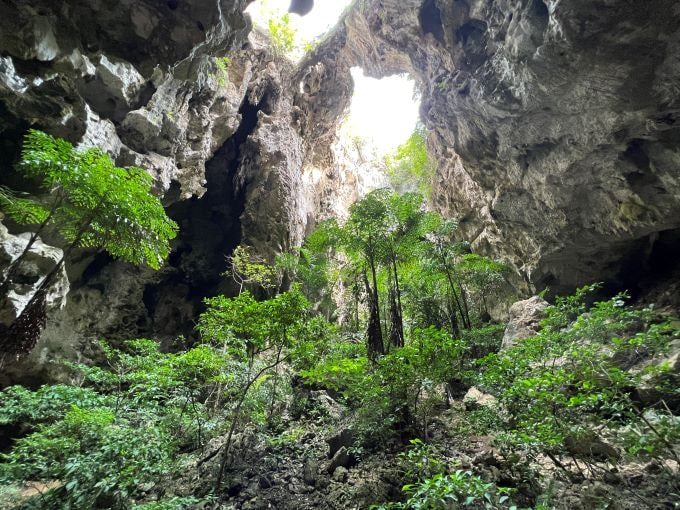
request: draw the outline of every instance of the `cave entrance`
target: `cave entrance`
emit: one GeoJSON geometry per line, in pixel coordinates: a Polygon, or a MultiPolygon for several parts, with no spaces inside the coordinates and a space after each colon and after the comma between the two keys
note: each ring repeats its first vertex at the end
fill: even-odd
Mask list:
{"type": "Polygon", "coordinates": [[[343,152],[340,159],[352,163],[357,176],[359,185],[359,194],[363,195],[377,188],[391,186],[386,171],[385,159],[395,153],[400,146],[407,142],[418,126],[420,99],[415,81],[406,74],[389,76],[379,79],[368,76],[361,67],[353,67],[351,71],[354,86],[354,90],[348,114],[340,126],[335,152],[343,152]]]}

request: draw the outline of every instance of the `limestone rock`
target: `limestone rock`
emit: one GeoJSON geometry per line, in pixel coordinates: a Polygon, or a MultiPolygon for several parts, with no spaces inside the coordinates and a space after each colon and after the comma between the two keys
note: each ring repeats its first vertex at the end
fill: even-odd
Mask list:
{"type": "Polygon", "coordinates": [[[515,302],[510,308],[509,313],[510,317],[504,333],[501,349],[506,349],[514,345],[518,341],[535,335],[539,327],[539,323],[545,316],[545,309],[549,304],[539,296],[534,296],[526,300],[515,302]]]}
{"type": "Polygon", "coordinates": [[[343,483],[347,481],[349,474],[347,468],[342,466],[338,466],[333,472],[332,477],[333,480],[337,482],[343,483]]]}
{"type": "Polygon", "coordinates": [[[588,432],[577,436],[568,436],[565,440],[565,446],[568,452],[574,455],[578,455],[586,458],[591,457],[606,459],[616,459],[620,458],[620,454],[616,449],[596,435],[594,432],[588,432]]]}
{"type": "Polygon", "coordinates": [[[665,355],[648,360],[640,365],[630,369],[636,371],[645,368],[664,366],[663,372],[645,375],[640,385],[634,389],[633,398],[639,402],[645,407],[653,407],[662,403],[676,414],[680,412],[680,397],[677,390],[680,386],[680,340],[676,339],[671,343],[669,352],[665,355]]]}
{"type": "Polygon", "coordinates": [[[341,405],[329,396],[327,391],[323,390],[317,391],[313,390],[309,392],[309,399],[319,408],[320,408],[325,415],[334,420],[339,421],[343,415],[343,409],[341,405]]]}
{"type": "MultiPolygon", "coordinates": [[[[676,1],[627,2],[612,10],[610,0],[558,2],[538,0],[517,3],[512,1],[407,0],[403,2],[374,1],[349,13],[335,33],[310,58],[310,62],[321,62],[330,76],[346,76],[351,66],[360,66],[372,77],[408,72],[416,79],[422,94],[421,114],[429,132],[428,145],[438,167],[432,202],[446,216],[458,218],[462,235],[471,240],[474,252],[506,259],[517,271],[516,284],[519,288],[546,287],[557,293],[591,281],[609,280],[622,285],[632,285],[662,237],[680,228],[680,194],[677,104],[680,98],[677,82],[680,75],[680,9],[676,1]]],[[[321,82],[321,95],[342,96],[341,78],[332,83],[321,82]]]]}
{"type": "Polygon", "coordinates": [[[319,474],[319,464],[316,460],[308,457],[305,461],[303,468],[303,480],[306,484],[311,486],[315,486],[317,482],[319,474]]]}
{"type": "Polygon", "coordinates": [[[356,461],[354,457],[344,445],[338,450],[332,458],[329,465],[327,470],[329,474],[334,474],[338,468],[348,468],[352,466],[356,461]]]}
{"type": "Polygon", "coordinates": [[[334,457],[339,450],[343,448],[348,448],[352,446],[354,441],[354,432],[349,428],[346,427],[339,430],[332,436],[328,438],[327,442],[329,447],[329,452],[328,454],[329,458],[334,457]]]}
{"type": "MultiPolygon", "coordinates": [[[[0,323],[8,326],[19,316],[33,296],[46,276],[62,258],[63,253],[61,249],[47,245],[38,238],[14,271],[6,296],[2,296],[2,303],[0,309],[0,323]]],[[[7,274],[7,270],[12,262],[18,259],[28,244],[30,237],[30,233],[15,235],[10,234],[4,225],[0,224],[0,275],[3,281],[7,274]]],[[[59,272],[54,282],[49,288],[46,298],[47,310],[64,307],[69,289],[69,283],[64,267],[59,272]]]]}
{"type": "Polygon", "coordinates": [[[475,387],[473,385],[467,392],[463,398],[463,402],[467,411],[483,408],[495,408],[499,405],[497,399],[492,395],[484,393],[475,387]]]}

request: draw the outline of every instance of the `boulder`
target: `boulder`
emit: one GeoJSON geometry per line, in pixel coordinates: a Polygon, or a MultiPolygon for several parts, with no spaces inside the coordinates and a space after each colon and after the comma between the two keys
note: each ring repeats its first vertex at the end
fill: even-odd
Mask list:
{"type": "Polygon", "coordinates": [[[499,405],[497,400],[494,396],[482,392],[475,387],[471,387],[464,396],[463,401],[467,411],[483,408],[495,408],[499,405]]]}
{"type": "Polygon", "coordinates": [[[539,296],[534,296],[526,300],[515,302],[510,308],[510,318],[503,337],[501,349],[506,349],[512,346],[519,340],[533,336],[538,332],[540,322],[545,316],[545,309],[549,304],[539,296]]]}
{"type": "Polygon", "coordinates": [[[333,458],[340,449],[344,447],[348,448],[352,446],[354,439],[354,435],[353,431],[349,428],[346,427],[341,429],[334,435],[330,437],[327,441],[329,448],[329,458],[333,458]]]}
{"type": "Polygon", "coordinates": [[[340,466],[335,469],[332,476],[332,479],[337,482],[343,483],[347,481],[349,474],[347,468],[340,466]]]}
{"type": "Polygon", "coordinates": [[[315,486],[317,482],[318,478],[319,464],[316,460],[308,457],[305,461],[303,468],[303,479],[304,483],[311,486],[315,486]]]}
{"type": "MultiPolygon", "coordinates": [[[[63,254],[61,249],[45,244],[38,238],[29,251],[14,271],[7,293],[0,304],[0,323],[9,326],[21,313],[32,298],[45,277],[61,259],[63,254]]],[[[30,233],[15,235],[10,234],[4,226],[0,223],[0,281],[4,280],[10,264],[19,258],[27,245],[31,235],[30,233]]],[[[69,288],[69,281],[65,270],[63,266],[49,289],[46,298],[47,309],[63,307],[69,288]]]]}
{"type": "Polygon", "coordinates": [[[601,439],[598,435],[590,431],[577,436],[572,435],[565,438],[565,446],[568,452],[581,457],[614,460],[620,458],[620,453],[612,446],[601,439]]]}
{"type": "Polygon", "coordinates": [[[680,396],[677,390],[680,385],[680,340],[676,340],[671,343],[669,350],[665,355],[653,358],[631,369],[632,371],[663,368],[659,371],[654,370],[643,376],[641,382],[633,391],[632,397],[644,407],[651,407],[663,404],[676,414],[680,413],[680,396]]]}
{"type": "Polygon", "coordinates": [[[334,474],[337,468],[341,467],[344,468],[348,468],[355,464],[356,460],[346,447],[342,446],[336,453],[331,460],[327,470],[329,474],[334,474]]]}
{"type": "Polygon", "coordinates": [[[309,392],[309,398],[325,415],[338,422],[343,416],[343,409],[341,405],[331,397],[328,394],[325,390],[317,391],[313,390],[309,392]]]}

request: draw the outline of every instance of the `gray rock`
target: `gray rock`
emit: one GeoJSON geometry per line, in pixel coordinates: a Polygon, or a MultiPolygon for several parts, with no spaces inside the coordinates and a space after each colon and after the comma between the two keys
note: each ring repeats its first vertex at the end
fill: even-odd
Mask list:
{"type": "Polygon", "coordinates": [[[345,446],[343,446],[337,451],[331,460],[327,470],[330,475],[334,473],[338,467],[348,468],[355,464],[356,460],[353,456],[345,446]]]}
{"type": "Polygon", "coordinates": [[[354,434],[351,428],[345,427],[336,432],[335,434],[327,439],[327,441],[329,448],[329,453],[328,455],[331,459],[342,447],[348,448],[352,446],[354,441],[354,434]]]}
{"type": "MultiPolygon", "coordinates": [[[[61,249],[48,245],[37,239],[29,251],[16,268],[8,289],[0,304],[0,324],[9,325],[19,316],[31,299],[46,276],[62,258],[63,254],[61,249]]],[[[11,235],[4,225],[0,224],[0,281],[4,281],[10,264],[19,258],[28,244],[31,234],[11,235]]],[[[53,284],[49,287],[46,298],[47,310],[62,308],[66,302],[66,297],[69,291],[69,281],[65,270],[62,266],[53,284]]]]}
{"type": "Polygon", "coordinates": [[[309,392],[310,399],[320,408],[321,408],[325,415],[338,422],[342,417],[344,412],[342,406],[330,396],[328,394],[325,390],[317,391],[313,390],[309,392]]]}
{"type": "Polygon", "coordinates": [[[510,308],[509,313],[510,317],[504,333],[501,349],[506,349],[512,346],[519,340],[533,336],[537,333],[539,327],[539,323],[545,316],[545,309],[549,304],[539,296],[534,296],[526,300],[515,302],[510,308]]]}
{"type": "Polygon", "coordinates": [[[307,458],[304,463],[303,470],[303,480],[305,484],[312,486],[316,485],[319,473],[319,462],[316,460],[311,458],[307,458]]]}
{"type": "Polygon", "coordinates": [[[484,393],[475,387],[471,387],[467,392],[463,398],[463,402],[467,411],[483,408],[498,408],[498,400],[492,395],[484,393]]]}
{"type": "MultiPolygon", "coordinates": [[[[332,77],[345,76],[350,66],[360,66],[373,77],[409,72],[421,86],[423,120],[429,131],[428,146],[437,166],[432,202],[446,216],[460,219],[460,234],[471,241],[474,252],[503,258],[516,269],[515,286],[527,289],[547,286],[558,293],[592,281],[612,280],[634,276],[623,272],[629,259],[648,260],[655,243],[680,226],[677,134],[680,66],[680,10],[675,0],[629,2],[612,10],[610,0],[536,1],[519,3],[509,0],[459,2],[408,0],[401,2],[372,2],[349,13],[346,20],[309,60],[323,63],[332,77]]],[[[344,84],[337,77],[333,84],[322,80],[318,97],[334,94],[335,106],[343,102],[344,84]]]]}
{"type": "Polygon", "coordinates": [[[337,482],[343,483],[347,481],[349,474],[348,469],[342,466],[338,466],[334,471],[332,475],[332,479],[337,482]]]}
{"type": "Polygon", "coordinates": [[[565,447],[569,453],[587,458],[612,459],[619,459],[621,455],[615,448],[606,442],[593,432],[589,431],[577,436],[569,436],[565,438],[565,447]]]}

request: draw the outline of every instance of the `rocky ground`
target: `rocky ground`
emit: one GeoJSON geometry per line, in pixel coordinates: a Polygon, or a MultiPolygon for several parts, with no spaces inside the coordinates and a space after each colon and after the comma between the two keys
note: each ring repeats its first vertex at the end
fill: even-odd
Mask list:
{"type": "MultiPolygon", "coordinates": [[[[278,434],[267,437],[248,430],[237,437],[223,490],[224,498],[212,507],[227,510],[301,510],[324,509],[334,510],[367,509],[372,505],[404,499],[400,487],[409,482],[404,473],[404,464],[398,456],[408,445],[398,441],[379,451],[354,448],[350,418],[345,407],[334,400],[324,391],[305,391],[305,412],[295,419],[289,417],[278,434]]],[[[599,509],[627,510],[679,508],[680,500],[671,485],[678,475],[678,464],[669,461],[664,466],[655,460],[621,463],[590,471],[583,462],[564,461],[564,465],[573,473],[570,479],[545,456],[530,466],[520,467],[502,454],[492,435],[477,435],[470,427],[471,412],[479,408],[467,396],[441,409],[428,428],[429,443],[438,450],[448,469],[470,471],[495,484],[515,489],[514,500],[520,508],[534,508],[537,496],[547,500],[547,508],[592,510],[599,509]]],[[[200,487],[207,492],[211,487],[217,467],[217,461],[208,462],[197,470],[194,461],[186,476],[178,485],[189,494],[200,487]]],[[[208,446],[206,454],[222,443],[219,437],[208,446]]]]}

